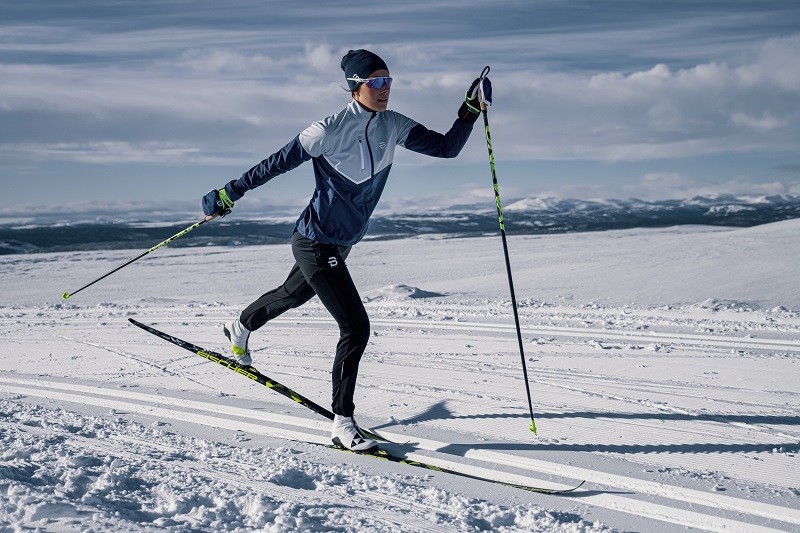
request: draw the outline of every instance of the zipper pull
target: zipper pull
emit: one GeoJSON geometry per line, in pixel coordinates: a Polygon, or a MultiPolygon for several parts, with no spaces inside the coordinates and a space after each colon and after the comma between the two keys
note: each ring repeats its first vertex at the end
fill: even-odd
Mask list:
{"type": "Polygon", "coordinates": [[[358,139],[360,155],[361,171],[365,170],[365,157],[363,145],[362,140],[362,136],[360,135],[359,134],[358,139]]]}

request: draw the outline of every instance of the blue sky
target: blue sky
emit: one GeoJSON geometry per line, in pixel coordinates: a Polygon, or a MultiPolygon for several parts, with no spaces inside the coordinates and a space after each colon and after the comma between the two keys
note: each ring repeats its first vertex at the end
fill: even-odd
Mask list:
{"type": "MultiPolygon", "coordinates": [[[[800,4],[796,1],[742,1],[406,0],[399,2],[292,1],[30,1],[0,3],[0,184],[4,192],[3,212],[53,208],[78,210],[97,205],[198,205],[201,194],[234,178],[288,142],[307,125],[339,110],[350,100],[338,61],[349,48],[367,47],[385,58],[394,77],[390,107],[439,132],[449,128],[467,86],[486,64],[491,66],[496,100],[489,113],[498,175],[504,197],[549,196],[579,198],[682,198],[700,194],[800,194],[800,4]]],[[[491,179],[482,128],[477,128],[461,155],[453,161],[436,160],[399,150],[384,198],[384,208],[492,201],[491,179]]],[[[250,208],[303,204],[314,189],[309,163],[247,195],[250,208]]]]}

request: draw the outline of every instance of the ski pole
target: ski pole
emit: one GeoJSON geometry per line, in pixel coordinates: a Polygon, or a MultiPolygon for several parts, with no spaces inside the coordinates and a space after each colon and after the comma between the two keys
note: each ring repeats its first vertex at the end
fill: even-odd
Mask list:
{"type": "Polygon", "coordinates": [[[185,229],[152,247],[132,259],[108,272],[102,276],[94,280],[80,288],[72,292],[67,292],[63,293],[62,297],[65,301],[72,296],[107,277],[121,269],[140,259],[146,255],[168,244],[176,239],[181,237],[205,223],[219,216],[219,214],[207,216],[202,220],[193,224],[185,229]]]}
{"type": "Polygon", "coordinates": [[[490,67],[486,66],[480,75],[480,103],[485,129],[485,134],[487,145],[497,211],[508,279],[519,348],[531,420],[530,429],[535,435],[537,431],[533,413],[531,396],[525,359],[523,343],[521,332],[508,249],[498,182],[496,174],[488,117],[488,106],[484,98],[483,89],[483,80],[489,73],[490,67]]]}

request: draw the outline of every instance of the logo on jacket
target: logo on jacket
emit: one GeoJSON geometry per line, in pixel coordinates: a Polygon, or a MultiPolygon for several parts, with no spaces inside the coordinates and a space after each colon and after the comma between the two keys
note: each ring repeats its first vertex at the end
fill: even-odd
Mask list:
{"type": "Polygon", "coordinates": [[[338,261],[336,257],[334,256],[332,256],[328,258],[328,261],[327,261],[330,267],[330,268],[334,268],[338,266],[338,261]]]}
{"type": "Polygon", "coordinates": [[[383,141],[380,141],[378,145],[381,150],[385,150],[387,146],[387,143],[383,141]]]}

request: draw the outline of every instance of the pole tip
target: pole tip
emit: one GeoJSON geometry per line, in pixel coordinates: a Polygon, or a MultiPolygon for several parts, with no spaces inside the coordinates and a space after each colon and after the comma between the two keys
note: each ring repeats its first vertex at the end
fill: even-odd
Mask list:
{"type": "Polygon", "coordinates": [[[529,428],[532,433],[537,434],[537,430],[536,427],[535,422],[532,418],[531,423],[530,428],[529,428]]]}
{"type": "Polygon", "coordinates": [[[62,298],[65,300],[68,300],[70,298],[71,294],[67,292],[66,292],[62,294],[62,298]]]}

